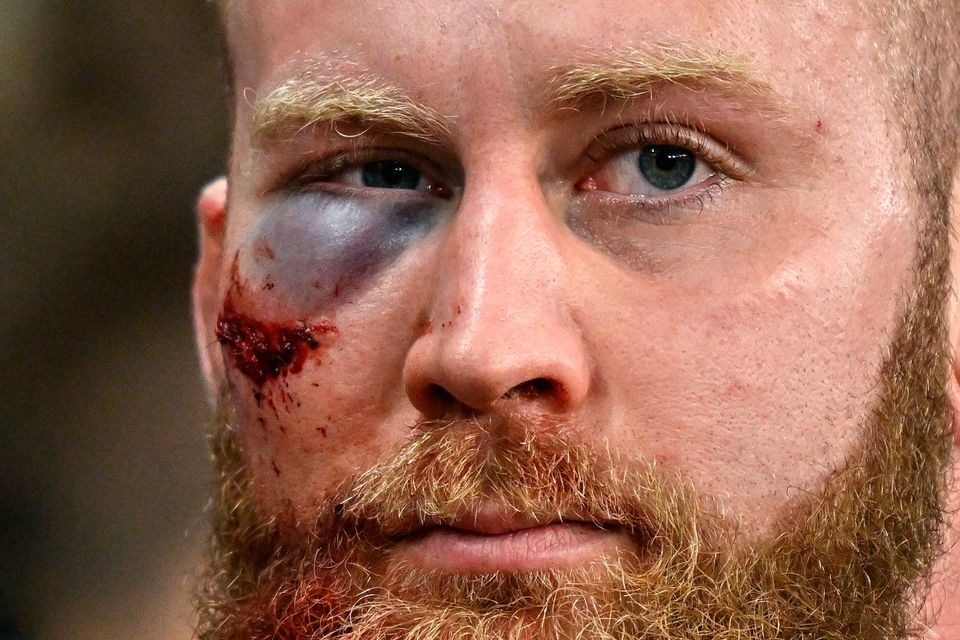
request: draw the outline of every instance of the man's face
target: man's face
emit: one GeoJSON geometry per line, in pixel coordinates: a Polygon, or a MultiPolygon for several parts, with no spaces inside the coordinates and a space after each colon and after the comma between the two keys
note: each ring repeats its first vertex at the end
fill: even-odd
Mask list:
{"type": "MultiPolygon", "coordinates": [[[[670,530],[662,513],[682,519],[702,510],[711,526],[677,526],[678,550],[689,550],[689,538],[722,530],[726,559],[739,558],[742,581],[770,575],[770,545],[832,482],[876,445],[878,408],[901,380],[882,376],[884,357],[916,304],[920,200],[911,191],[898,125],[889,118],[884,75],[875,63],[877,35],[855,3],[727,3],[525,2],[290,2],[234,2],[229,13],[237,92],[228,222],[199,269],[200,324],[213,386],[225,383],[244,495],[260,522],[285,522],[280,538],[301,550],[293,581],[305,584],[303,551],[336,548],[357,562],[330,591],[349,598],[356,583],[444,607],[443,590],[465,608],[463,584],[498,575],[497,589],[470,591],[476,599],[522,598],[532,587],[505,587],[510,576],[569,576],[603,585],[613,568],[641,578],[664,548],[650,542],[670,530]],[[660,487],[648,505],[630,488],[647,481],[660,487]],[[345,503],[351,539],[333,541],[345,503]]],[[[938,324],[926,324],[928,352],[938,364],[938,324]]],[[[932,284],[917,304],[942,302],[932,284]]]]}

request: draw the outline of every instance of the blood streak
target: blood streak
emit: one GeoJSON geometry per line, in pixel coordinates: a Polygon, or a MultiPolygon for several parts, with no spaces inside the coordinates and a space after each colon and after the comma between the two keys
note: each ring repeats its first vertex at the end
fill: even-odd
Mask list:
{"type": "Polygon", "coordinates": [[[258,262],[262,258],[266,260],[271,260],[275,259],[275,252],[269,243],[262,239],[257,242],[254,248],[254,255],[258,262]]]}
{"type": "Polygon", "coordinates": [[[232,301],[228,296],[219,317],[216,328],[216,335],[219,342],[229,348],[238,369],[256,384],[261,385],[282,375],[300,372],[309,354],[320,346],[320,339],[324,334],[337,333],[336,326],[325,320],[310,324],[298,322],[291,326],[257,320],[237,311],[232,301]]]}

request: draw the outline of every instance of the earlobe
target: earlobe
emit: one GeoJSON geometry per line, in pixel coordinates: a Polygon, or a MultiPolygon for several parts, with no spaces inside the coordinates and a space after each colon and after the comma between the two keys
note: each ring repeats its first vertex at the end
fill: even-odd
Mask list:
{"type": "Polygon", "coordinates": [[[216,321],[219,310],[219,284],[223,261],[224,245],[224,234],[226,225],[228,184],[226,178],[220,178],[208,184],[201,192],[196,208],[199,238],[199,256],[194,275],[193,294],[193,312],[195,335],[209,399],[212,403],[216,401],[224,380],[224,369],[215,333],[216,321]]]}

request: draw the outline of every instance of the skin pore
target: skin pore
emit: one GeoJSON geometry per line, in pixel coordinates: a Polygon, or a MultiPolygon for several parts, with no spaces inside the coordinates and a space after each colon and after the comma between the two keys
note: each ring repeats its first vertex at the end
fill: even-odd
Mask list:
{"type": "MultiPolygon", "coordinates": [[[[630,11],[626,3],[600,2],[544,10],[542,3],[458,3],[456,8],[386,2],[362,12],[352,3],[288,2],[281,7],[235,2],[229,15],[238,95],[228,217],[221,184],[200,201],[205,237],[197,288],[199,332],[212,389],[225,387],[218,437],[222,484],[219,544],[201,618],[201,637],[575,636],[900,638],[922,629],[928,570],[941,549],[951,449],[947,320],[948,238],[940,214],[947,204],[918,190],[902,157],[903,133],[883,109],[887,90],[859,4],[842,3],[821,15],[813,2],[781,7],[731,1],[725,19],[695,1],[630,11]],[[690,178],[675,189],[649,177],[690,161],[690,178]]],[[[940,624],[955,614],[947,601],[940,624]]]]}

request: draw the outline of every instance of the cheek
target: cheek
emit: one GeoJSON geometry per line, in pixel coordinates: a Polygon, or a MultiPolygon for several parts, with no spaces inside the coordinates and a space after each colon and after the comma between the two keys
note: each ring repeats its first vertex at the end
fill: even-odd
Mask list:
{"type": "Polygon", "coordinates": [[[618,383],[611,405],[628,408],[622,429],[612,435],[623,448],[640,448],[642,454],[683,475],[702,494],[722,499],[733,514],[742,515],[750,527],[765,528],[802,488],[815,486],[829,471],[841,463],[855,441],[863,407],[860,402],[873,384],[866,375],[873,353],[864,352],[862,344],[833,344],[828,328],[802,319],[788,319],[760,309],[717,307],[712,314],[702,309],[686,308],[682,326],[671,312],[667,318],[652,313],[639,329],[653,331],[653,323],[673,321],[674,332],[656,344],[650,344],[636,356],[632,367],[623,362],[624,377],[618,383]]]}
{"type": "MultiPolygon", "coordinates": [[[[238,411],[239,426],[259,496],[274,512],[291,506],[305,513],[339,484],[380,460],[386,450],[407,433],[405,427],[415,422],[417,415],[398,396],[400,366],[392,354],[381,353],[375,357],[336,344],[323,352],[322,358],[310,357],[300,374],[281,376],[257,387],[237,369],[229,371],[238,411]]],[[[346,327],[337,341],[355,345],[357,325],[348,320],[340,325],[346,327]]]]}
{"type": "Polygon", "coordinates": [[[609,412],[619,411],[624,418],[611,420],[610,438],[622,448],[637,451],[684,475],[701,493],[722,499],[732,514],[742,516],[748,530],[765,531],[793,500],[801,497],[844,461],[858,443],[876,395],[881,360],[900,309],[896,293],[909,270],[910,252],[891,238],[886,246],[874,245],[870,252],[850,251],[841,238],[855,232],[838,224],[837,234],[793,244],[777,243],[767,257],[754,252],[751,267],[711,281],[691,273],[688,282],[678,276],[671,286],[620,287],[616,302],[605,307],[606,315],[587,321],[617,329],[604,334],[599,357],[615,375],[609,384],[609,412]]]}
{"type": "Polygon", "coordinates": [[[418,312],[423,306],[425,271],[438,244],[419,229],[414,237],[406,236],[396,253],[368,253],[361,247],[356,249],[370,267],[370,283],[377,286],[362,287],[365,280],[347,268],[341,272],[341,294],[318,293],[316,288],[298,302],[283,294],[278,285],[268,290],[256,285],[257,269],[287,274],[293,282],[298,273],[338,268],[357,259],[355,252],[338,265],[339,256],[317,237],[317,248],[301,236],[303,251],[296,250],[298,234],[283,236],[284,223],[260,230],[290,240],[271,243],[271,256],[258,246],[262,236],[244,246],[249,260],[245,278],[238,267],[226,301],[237,298],[232,308],[244,310],[243,322],[250,326],[245,334],[267,337],[276,328],[284,338],[294,335],[295,359],[277,375],[256,377],[245,366],[244,344],[224,344],[228,375],[235,394],[244,446],[260,499],[267,510],[309,513],[331,489],[379,461],[386,451],[405,436],[418,415],[404,396],[401,375],[405,354],[418,333],[418,312]],[[298,328],[310,329],[314,343],[296,342],[298,328]],[[306,255],[333,256],[325,264],[312,264],[306,255]],[[287,319],[264,321],[263,317],[287,319]],[[331,327],[322,333],[316,327],[331,327]]]}
{"type": "MultiPolygon", "coordinates": [[[[383,418],[383,403],[368,390],[386,387],[378,368],[362,374],[369,364],[369,348],[365,349],[366,360],[344,350],[341,345],[378,343],[389,334],[371,338],[379,329],[366,326],[369,307],[400,309],[399,305],[382,303],[384,282],[390,280],[390,272],[429,235],[441,216],[441,203],[420,198],[364,199],[336,199],[319,194],[304,194],[275,200],[245,228],[238,242],[216,334],[222,346],[231,387],[235,390],[251,464],[263,487],[283,486],[287,477],[311,478],[319,467],[325,477],[343,475],[351,465],[351,450],[367,439],[370,428],[383,418]],[[323,466],[311,463],[314,455],[323,455],[323,466]]],[[[277,494],[272,487],[265,494],[277,494]]]]}

